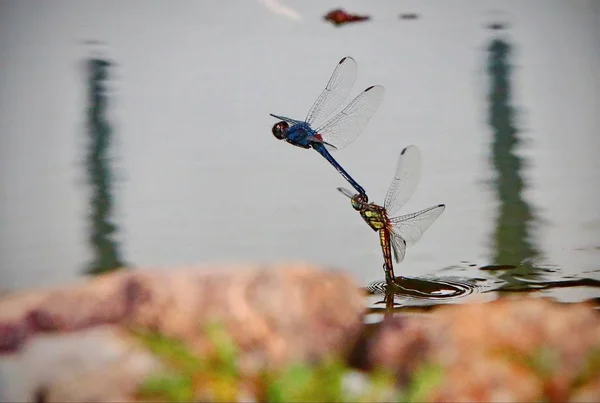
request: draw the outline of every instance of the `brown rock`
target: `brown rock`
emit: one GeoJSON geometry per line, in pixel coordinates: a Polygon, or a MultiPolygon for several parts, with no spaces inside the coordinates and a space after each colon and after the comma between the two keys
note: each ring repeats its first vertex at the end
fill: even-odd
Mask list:
{"type": "Polygon", "coordinates": [[[28,310],[26,319],[31,332],[73,331],[95,325],[111,323],[117,323],[125,318],[133,302],[129,291],[135,272],[118,272],[117,273],[96,277],[85,283],[51,292],[36,305],[28,310]]]}
{"type": "MultiPolygon", "coordinates": [[[[109,327],[113,333],[131,329],[156,331],[184,342],[199,354],[206,353],[211,346],[201,325],[216,321],[222,324],[240,349],[239,364],[245,372],[266,366],[275,367],[294,360],[317,360],[327,354],[343,353],[351,346],[362,325],[362,317],[365,306],[362,292],[349,277],[341,273],[320,271],[310,266],[298,264],[278,267],[221,267],[176,269],[168,271],[132,270],[102,276],[65,288],[13,294],[0,298],[0,351],[5,354],[2,364],[16,360],[42,340],[54,338],[64,345],[80,341],[89,330],[109,327]]],[[[115,335],[98,339],[98,348],[90,347],[56,355],[55,360],[70,360],[70,376],[47,378],[55,372],[54,364],[20,370],[19,379],[30,380],[18,394],[11,385],[11,393],[31,399],[35,395],[47,401],[71,400],[90,401],[123,400],[138,380],[138,372],[119,373],[128,366],[117,360],[91,369],[77,366],[75,362],[87,362],[87,355],[104,357],[115,335]],[[29,376],[34,368],[47,374],[41,377],[29,376]]]]}
{"type": "Polygon", "coordinates": [[[134,303],[128,318],[130,325],[159,331],[163,334],[183,340],[201,352],[208,348],[199,324],[217,321],[223,324],[243,352],[242,365],[257,366],[265,365],[276,366],[292,360],[306,360],[317,359],[325,354],[342,352],[353,340],[362,325],[362,314],[365,309],[363,295],[356,285],[345,274],[317,271],[309,266],[297,265],[277,270],[263,269],[250,269],[222,270],[210,272],[186,271],[167,273],[155,273],[141,272],[132,280],[135,297],[139,302],[134,303]]]}
{"type": "Polygon", "coordinates": [[[370,366],[381,366],[394,369],[402,383],[420,365],[426,363],[438,365],[442,371],[442,381],[428,392],[427,401],[536,401],[542,398],[549,401],[588,400],[600,401],[600,355],[600,315],[586,304],[563,305],[542,299],[518,299],[506,298],[494,302],[443,307],[432,313],[429,318],[394,318],[383,324],[375,333],[368,348],[368,362],[370,366]]]}

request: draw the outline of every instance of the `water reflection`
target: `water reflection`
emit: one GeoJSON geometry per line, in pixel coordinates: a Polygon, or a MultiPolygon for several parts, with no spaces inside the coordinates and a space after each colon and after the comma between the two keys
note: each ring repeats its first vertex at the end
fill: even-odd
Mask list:
{"type": "Polygon", "coordinates": [[[86,271],[89,274],[97,274],[111,271],[124,266],[119,246],[113,237],[118,228],[111,219],[113,204],[113,199],[111,191],[112,179],[110,167],[109,147],[111,139],[112,130],[107,119],[107,97],[105,84],[109,76],[109,69],[111,62],[101,58],[91,58],[87,63],[87,68],[89,91],[89,105],[87,113],[87,130],[90,141],[86,159],[86,165],[89,183],[92,189],[90,200],[90,231],[89,242],[94,255],[86,271]]]}
{"type": "Polygon", "coordinates": [[[384,313],[384,317],[391,316],[395,311],[404,310],[408,307],[431,307],[441,304],[455,302],[459,299],[466,297],[472,294],[481,293],[493,288],[495,280],[483,278],[474,277],[447,276],[442,274],[443,270],[439,270],[438,274],[417,278],[399,276],[389,283],[383,280],[370,283],[364,290],[374,298],[371,304],[370,313],[384,313]]]}
{"type": "Polygon", "coordinates": [[[521,197],[525,187],[522,175],[524,159],[515,153],[520,142],[515,124],[514,108],[510,105],[511,97],[510,65],[511,45],[502,39],[494,39],[488,47],[488,71],[490,79],[489,106],[489,115],[488,122],[493,131],[493,139],[491,143],[491,160],[496,173],[494,185],[500,204],[494,233],[495,253],[493,259],[494,265],[518,264],[517,268],[499,275],[509,283],[519,283],[515,276],[530,278],[537,274],[532,263],[540,254],[531,241],[531,228],[534,217],[531,206],[521,197]]]}
{"type": "Polygon", "coordinates": [[[540,277],[534,278],[517,275],[513,275],[513,283],[508,283],[505,279],[507,273],[497,274],[499,272],[516,270],[514,266],[497,267],[487,266],[476,267],[466,264],[450,266],[436,271],[432,274],[419,278],[397,277],[393,284],[389,285],[383,280],[373,282],[365,287],[365,292],[371,295],[370,313],[388,316],[395,312],[416,310],[423,311],[442,304],[463,302],[466,297],[473,296],[478,300],[492,300],[497,298],[498,293],[530,293],[554,291],[561,289],[571,289],[575,291],[584,288],[600,288],[600,281],[590,278],[573,276],[571,277],[561,276],[560,271],[554,268],[535,268],[540,277]]]}
{"type": "Polygon", "coordinates": [[[431,301],[461,297],[468,295],[476,291],[478,287],[475,280],[448,277],[444,278],[416,278],[397,276],[389,286],[383,281],[378,281],[370,283],[366,288],[370,293],[383,295],[391,293],[400,297],[429,300],[431,301]]]}
{"type": "Polygon", "coordinates": [[[558,267],[538,264],[542,261],[541,254],[532,240],[532,234],[536,219],[534,208],[522,197],[526,186],[523,177],[523,169],[528,162],[517,154],[520,141],[515,121],[514,108],[511,104],[511,67],[509,62],[512,48],[506,40],[493,39],[487,48],[487,67],[490,85],[488,97],[488,122],[494,134],[490,145],[490,156],[495,175],[492,185],[500,203],[493,234],[493,254],[491,263],[481,265],[465,261],[460,264],[436,270],[432,275],[419,278],[398,277],[389,287],[384,280],[369,284],[365,289],[374,299],[369,313],[383,313],[388,316],[397,311],[428,309],[444,303],[455,303],[470,295],[479,294],[478,299],[495,299],[499,294],[524,292],[537,293],[555,290],[569,288],[575,293],[582,288],[600,288],[600,281],[580,276],[565,276],[558,267]]]}
{"type": "MultiPolygon", "coordinates": [[[[496,176],[493,182],[500,204],[495,226],[492,265],[485,265],[480,268],[483,272],[457,277],[460,267],[454,266],[440,270],[430,278],[413,278],[399,277],[389,287],[383,282],[372,283],[366,289],[374,295],[384,295],[383,300],[377,301],[374,305],[385,305],[386,315],[390,315],[394,308],[411,305],[435,305],[452,301],[472,294],[499,290],[508,285],[528,286],[524,279],[534,280],[539,274],[531,264],[540,254],[531,241],[531,227],[534,216],[531,206],[523,199],[522,194],[525,187],[522,176],[523,158],[514,153],[519,144],[518,131],[515,126],[513,109],[510,103],[511,91],[509,59],[512,47],[505,41],[495,38],[488,47],[488,71],[491,84],[488,98],[489,102],[489,116],[488,121],[493,131],[493,139],[491,143],[491,157],[496,176]],[[451,271],[454,276],[441,277],[443,271],[451,271]]],[[[465,269],[473,272],[477,265],[469,265],[465,269]]]]}

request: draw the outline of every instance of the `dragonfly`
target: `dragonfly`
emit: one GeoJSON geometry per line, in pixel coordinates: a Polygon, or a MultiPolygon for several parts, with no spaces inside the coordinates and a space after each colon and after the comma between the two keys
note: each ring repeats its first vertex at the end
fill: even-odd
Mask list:
{"type": "Polygon", "coordinates": [[[369,202],[366,194],[354,193],[344,188],[337,188],[341,193],[350,198],[352,207],[359,212],[363,219],[373,230],[378,232],[384,259],[384,269],[387,283],[393,282],[395,278],[392,259],[392,250],[397,264],[404,260],[407,245],[413,245],[420,240],[423,234],[445,209],[445,204],[439,204],[414,213],[398,216],[394,216],[409,199],[415,191],[420,178],[420,152],[416,146],[412,145],[402,149],[397,165],[395,174],[382,206],[369,202]]]}
{"type": "Polygon", "coordinates": [[[356,61],[351,57],[345,57],[340,60],[326,86],[308,112],[304,121],[297,120],[282,116],[271,114],[269,115],[280,120],[272,128],[272,134],[279,140],[283,140],[295,146],[307,149],[312,148],[320,154],[346,179],[359,194],[366,194],[364,190],[331,155],[330,151],[342,149],[355,140],[365,127],[383,99],[384,87],[377,85],[368,87],[338,113],[327,119],[332,113],[338,109],[350,93],[356,79],[357,69],[356,61]]]}

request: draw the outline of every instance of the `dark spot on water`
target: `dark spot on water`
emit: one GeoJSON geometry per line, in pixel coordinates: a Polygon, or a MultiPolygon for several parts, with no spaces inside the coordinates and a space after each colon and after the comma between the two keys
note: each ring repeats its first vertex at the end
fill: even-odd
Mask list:
{"type": "Polygon", "coordinates": [[[487,266],[482,266],[478,268],[481,270],[493,271],[496,270],[508,270],[517,268],[517,266],[513,265],[485,265],[487,266]]]}
{"type": "Polygon", "coordinates": [[[419,18],[418,14],[414,13],[401,13],[399,17],[404,20],[414,20],[419,18]]]}
{"type": "Polygon", "coordinates": [[[476,264],[472,264],[474,263],[470,264],[469,263],[469,267],[475,267],[478,265],[476,264]]]}
{"type": "Polygon", "coordinates": [[[488,25],[488,29],[493,30],[502,30],[506,28],[506,26],[505,24],[496,22],[497,23],[492,23],[488,25]]]}
{"type": "Polygon", "coordinates": [[[367,90],[366,88],[364,92],[366,92],[372,89],[373,88],[375,87],[373,86],[368,87],[367,90]]]}
{"type": "Polygon", "coordinates": [[[598,280],[587,278],[576,278],[570,279],[564,276],[563,279],[552,281],[533,281],[521,279],[521,283],[505,284],[501,287],[496,289],[497,291],[510,292],[528,292],[560,288],[583,287],[593,287],[600,288],[600,280],[598,280]]]}

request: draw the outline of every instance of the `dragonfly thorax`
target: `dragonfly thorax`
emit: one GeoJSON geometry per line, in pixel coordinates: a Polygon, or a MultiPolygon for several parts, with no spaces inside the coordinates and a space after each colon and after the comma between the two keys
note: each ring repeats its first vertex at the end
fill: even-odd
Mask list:
{"type": "Polygon", "coordinates": [[[372,204],[365,205],[360,211],[361,216],[365,221],[373,230],[378,231],[388,227],[388,218],[384,208],[375,204],[371,203],[372,204]]]}

